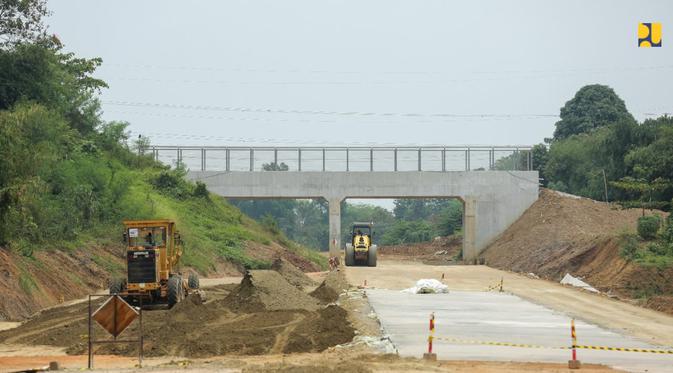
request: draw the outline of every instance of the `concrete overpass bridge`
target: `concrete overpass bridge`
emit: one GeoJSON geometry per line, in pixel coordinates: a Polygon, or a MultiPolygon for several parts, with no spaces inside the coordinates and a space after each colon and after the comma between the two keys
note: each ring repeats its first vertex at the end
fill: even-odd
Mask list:
{"type": "Polygon", "coordinates": [[[166,163],[181,162],[189,169],[188,178],[205,183],[210,191],[228,198],[254,199],[259,198],[326,199],[329,207],[329,219],[330,255],[338,255],[344,243],[340,242],[341,222],[341,202],[349,198],[458,198],[464,203],[463,231],[464,235],[463,257],[468,260],[476,258],[483,249],[519,217],[538,197],[538,172],[534,170],[529,146],[430,147],[224,147],[156,146],[149,149],[155,158],[166,163]],[[263,164],[283,165],[284,171],[263,171],[263,164]]]}

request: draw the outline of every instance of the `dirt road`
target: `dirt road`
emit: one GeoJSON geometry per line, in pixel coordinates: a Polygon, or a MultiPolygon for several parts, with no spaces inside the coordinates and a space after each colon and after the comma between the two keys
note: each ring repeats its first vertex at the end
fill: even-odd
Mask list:
{"type": "Polygon", "coordinates": [[[416,280],[423,278],[431,278],[440,279],[444,273],[444,283],[454,290],[473,291],[484,291],[488,286],[496,284],[502,277],[504,284],[504,290],[532,302],[566,314],[613,331],[632,336],[652,344],[663,346],[673,346],[673,316],[628,304],[605,296],[592,294],[545,280],[536,279],[483,266],[431,266],[407,261],[403,262],[381,260],[377,268],[363,267],[347,267],[346,274],[350,283],[360,285],[366,280],[369,287],[385,289],[403,289],[413,286],[416,280]]]}

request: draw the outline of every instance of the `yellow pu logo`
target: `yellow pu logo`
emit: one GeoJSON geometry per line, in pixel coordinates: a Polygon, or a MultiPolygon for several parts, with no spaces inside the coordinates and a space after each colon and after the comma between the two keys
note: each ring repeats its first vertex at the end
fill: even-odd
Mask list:
{"type": "Polygon", "coordinates": [[[652,23],[639,23],[638,28],[638,46],[642,48],[657,47],[662,47],[662,27],[661,23],[654,22],[652,23]]]}

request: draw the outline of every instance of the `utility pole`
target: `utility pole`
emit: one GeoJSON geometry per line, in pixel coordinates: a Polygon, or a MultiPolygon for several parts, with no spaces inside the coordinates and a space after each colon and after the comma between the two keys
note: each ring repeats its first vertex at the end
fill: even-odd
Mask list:
{"type": "Polygon", "coordinates": [[[604,189],[605,201],[607,205],[608,203],[608,199],[607,182],[605,170],[603,168],[602,170],[604,182],[604,189]]]}

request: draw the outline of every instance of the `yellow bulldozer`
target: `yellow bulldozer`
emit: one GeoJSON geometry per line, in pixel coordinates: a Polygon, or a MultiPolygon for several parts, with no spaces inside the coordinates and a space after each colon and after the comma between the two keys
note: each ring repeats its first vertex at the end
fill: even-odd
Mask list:
{"type": "Polygon", "coordinates": [[[345,262],[346,266],[364,265],[372,267],[375,267],[377,262],[377,245],[373,244],[372,241],[374,236],[373,223],[359,222],[354,222],[352,226],[351,237],[351,242],[346,244],[345,255],[345,262]]]}
{"type": "Polygon", "coordinates": [[[179,261],[182,254],[182,241],[174,222],[170,220],[138,220],[123,222],[125,229],[123,236],[126,244],[126,265],[127,269],[126,278],[116,278],[111,281],[109,290],[111,294],[119,294],[131,303],[138,304],[142,298],[142,305],[167,304],[169,308],[182,300],[191,292],[199,289],[199,276],[194,272],[190,272],[186,278],[179,270],[179,261]]]}

